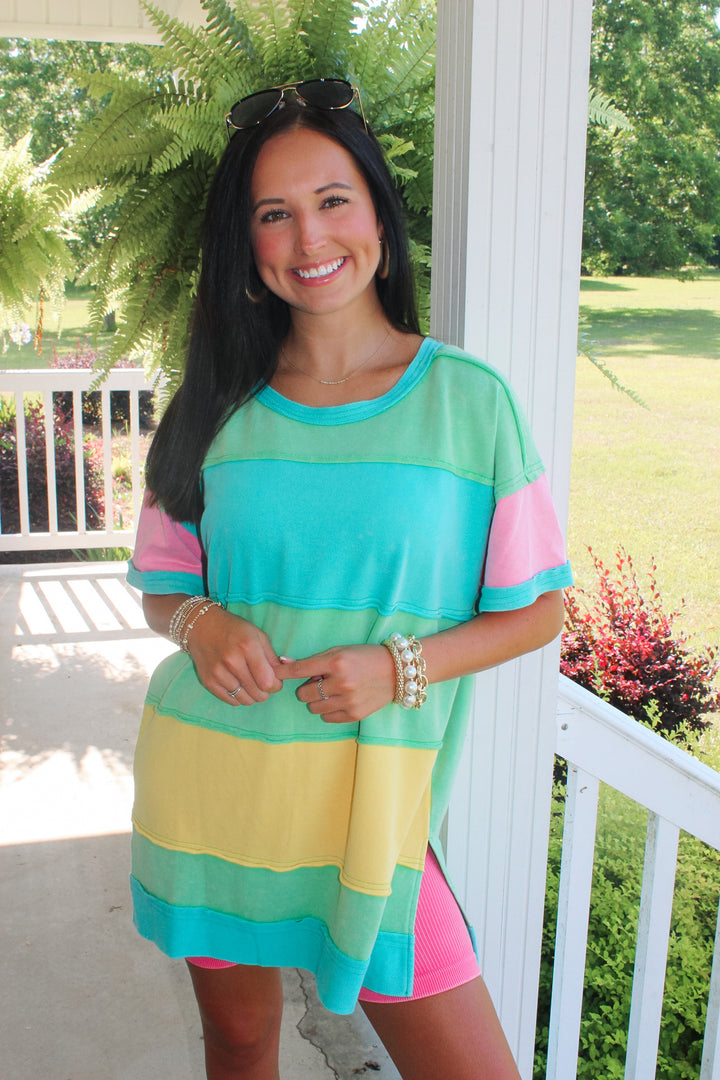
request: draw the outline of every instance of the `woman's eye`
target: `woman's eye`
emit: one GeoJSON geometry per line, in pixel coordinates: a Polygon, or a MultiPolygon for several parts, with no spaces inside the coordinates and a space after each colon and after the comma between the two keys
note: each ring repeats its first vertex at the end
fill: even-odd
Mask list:
{"type": "Polygon", "coordinates": [[[345,204],[348,200],[338,195],[331,195],[326,198],[323,202],[323,207],[330,207],[330,208],[345,204]]]}
{"type": "Polygon", "coordinates": [[[281,209],[272,209],[265,212],[260,219],[262,223],[271,223],[282,220],[287,216],[285,211],[281,209]]]}

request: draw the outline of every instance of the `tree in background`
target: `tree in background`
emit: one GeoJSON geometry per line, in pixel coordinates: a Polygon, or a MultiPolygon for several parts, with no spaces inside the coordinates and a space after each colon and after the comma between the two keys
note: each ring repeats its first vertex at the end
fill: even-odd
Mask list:
{"type": "Polygon", "coordinates": [[[292,80],[326,76],[348,77],[360,89],[366,114],[380,140],[404,197],[421,298],[427,297],[432,186],[435,24],[432,0],[392,0],[376,7],[363,0],[328,0],[320,6],[308,0],[290,0],[279,6],[272,0],[201,0],[208,19],[204,27],[189,27],[141,0],[163,38],[156,62],[175,73],[152,84],[144,77],[107,71],[88,73],[85,79],[91,97],[107,102],[102,110],[75,134],[72,145],[60,160],[54,178],[75,192],[103,184],[105,201],[113,200],[119,209],[114,228],[98,252],[93,253],[85,274],[97,287],[92,315],[98,328],[105,313],[116,308],[123,313],[114,341],[103,362],[109,367],[120,357],[141,352],[176,382],[184,364],[189,320],[198,271],[201,221],[210,180],[227,141],[223,117],[237,99],[259,89],[292,80]]]}
{"type": "Polygon", "coordinates": [[[589,273],[650,273],[665,269],[677,271],[690,264],[706,261],[713,254],[713,238],[720,230],[720,32],[715,20],[715,3],[692,0],[594,0],[591,85],[613,100],[630,121],[630,128],[620,132],[593,125],[588,131],[583,266],[589,273]]]}

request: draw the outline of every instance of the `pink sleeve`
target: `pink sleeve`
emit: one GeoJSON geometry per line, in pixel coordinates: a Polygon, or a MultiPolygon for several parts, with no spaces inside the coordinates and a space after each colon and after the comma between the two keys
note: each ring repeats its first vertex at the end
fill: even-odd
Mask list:
{"type": "Polygon", "coordinates": [[[128,580],[143,591],[159,593],[176,592],[188,592],[197,593],[203,591],[202,563],[202,552],[195,530],[191,525],[173,521],[157,504],[152,505],[150,501],[151,495],[146,492],[138,526],[135,550],[130,563],[128,580]]]}
{"type": "Polygon", "coordinates": [[[553,504],[547,477],[544,473],[534,482],[499,500],[494,513],[489,538],[480,599],[479,610],[504,610],[525,606],[533,602],[541,593],[572,584],[572,577],[565,553],[565,545],[553,504]]]}

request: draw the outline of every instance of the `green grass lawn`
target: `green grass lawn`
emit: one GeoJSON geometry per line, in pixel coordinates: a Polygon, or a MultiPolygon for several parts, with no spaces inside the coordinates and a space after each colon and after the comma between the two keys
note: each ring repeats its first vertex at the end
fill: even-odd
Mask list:
{"type": "Polygon", "coordinates": [[[617,391],[584,357],[578,359],[575,409],[569,533],[569,547],[578,585],[591,588],[595,577],[586,549],[588,545],[612,566],[617,545],[622,544],[631,555],[642,581],[654,556],[660,590],[668,608],[686,601],[685,614],[677,625],[696,636],[699,645],[720,641],[720,274],[708,272],[693,282],[670,279],[583,279],[580,308],[590,321],[590,335],[601,358],[625,385],[637,392],[649,406],[645,410],[617,391]]]}
{"type": "MultiPolygon", "coordinates": [[[[33,342],[22,346],[10,344],[7,353],[0,353],[0,370],[21,369],[43,369],[49,367],[56,350],[59,354],[74,353],[79,343],[82,347],[88,335],[89,308],[92,294],[90,289],[73,291],[60,310],[48,306],[43,314],[43,330],[39,354],[33,342]]],[[[109,345],[113,335],[109,331],[98,334],[93,347],[101,351],[109,345]]],[[[33,333],[38,323],[38,310],[26,312],[25,321],[33,333]]]]}

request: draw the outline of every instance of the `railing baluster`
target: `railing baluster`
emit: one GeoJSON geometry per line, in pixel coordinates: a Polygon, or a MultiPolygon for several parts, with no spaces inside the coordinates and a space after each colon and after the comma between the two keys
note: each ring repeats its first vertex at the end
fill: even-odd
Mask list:
{"type": "Polygon", "coordinates": [[[599,787],[598,779],[570,764],[568,770],[555,946],[546,1080],[575,1080],[577,1066],[594,853],[599,787]]]}
{"type": "Polygon", "coordinates": [[[101,389],[102,436],[103,442],[103,467],[105,514],[105,531],[109,533],[113,531],[114,512],[113,503],[112,460],[112,426],[110,390],[105,382],[101,389]]]}
{"type": "Polygon", "coordinates": [[[715,938],[712,969],[708,1001],[701,1070],[699,1080],[720,1080],[720,911],[719,909],[715,938]]]}
{"type": "Polygon", "coordinates": [[[654,1080],[656,1069],[674,889],[679,835],[678,827],[653,813],[649,814],[629,1026],[625,1078],[629,1080],[654,1080]]]}
{"type": "Polygon", "coordinates": [[[86,517],[84,471],[83,417],[82,400],[82,390],[75,388],[72,392],[74,455],[76,494],[76,528],[79,533],[83,533],[86,528],[86,517]]]}
{"type": "Polygon", "coordinates": [[[44,390],[42,395],[44,414],[46,460],[47,499],[48,517],[48,530],[51,536],[58,535],[58,519],[55,450],[54,425],[53,391],[44,390]]]}
{"type": "Polygon", "coordinates": [[[24,391],[18,389],[15,393],[16,415],[16,441],[18,476],[19,513],[21,533],[30,534],[29,494],[28,490],[27,449],[24,398],[24,391]]]}
{"type": "Polygon", "coordinates": [[[140,451],[140,414],[139,401],[140,391],[134,388],[130,393],[130,429],[132,473],[131,479],[132,501],[132,512],[133,516],[132,527],[136,528],[138,524],[141,501],[141,474],[140,451]]]}

